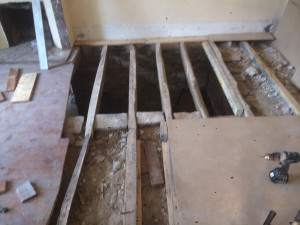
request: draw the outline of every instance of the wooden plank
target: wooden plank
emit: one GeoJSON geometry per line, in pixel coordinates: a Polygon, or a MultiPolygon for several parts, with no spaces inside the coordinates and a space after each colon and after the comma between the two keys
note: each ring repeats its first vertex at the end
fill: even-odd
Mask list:
{"type": "Polygon", "coordinates": [[[136,68],[136,51],[134,45],[130,45],[130,59],[129,78],[129,97],[128,116],[128,128],[131,129],[136,129],[137,126],[136,121],[137,101],[137,87],[136,68]]]}
{"type": "Polygon", "coordinates": [[[14,91],[17,85],[20,73],[20,69],[18,68],[10,68],[10,71],[8,77],[7,85],[6,90],[7,92],[12,91],[14,91]]]}
{"type": "Polygon", "coordinates": [[[30,101],[37,76],[37,73],[30,73],[26,74],[23,74],[20,79],[18,83],[17,87],[12,97],[11,102],[12,103],[16,103],[30,101]]]}
{"type": "Polygon", "coordinates": [[[141,167],[142,169],[141,160],[142,154],[141,149],[140,140],[137,140],[137,211],[136,224],[138,225],[142,225],[142,182],[141,178],[142,174],[141,167]]]}
{"type": "Polygon", "coordinates": [[[222,55],[219,49],[215,43],[214,42],[210,42],[208,43],[213,50],[215,54],[216,58],[214,59],[218,61],[218,63],[215,63],[216,66],[219,65],[218,71],[221,71],[219,72],[224,74],[222,75],[227,77],[236,96],[239,100],[244,110],[244,111],[243,115],[246,117],[250,117],[254,116],[254,115],[249,106],[242,96],[238,88],[237,82],[236,82],[235,78],[234,78],[224,62],[222,55]]]}
{"type": "Polygon", "coordinates": [[[95,117],[99,106],[100,106],[101,99],[103,91],[105,73],[107,57],[107,53],[108,47],[103,45],[102,49],[100,62],[97,71],[95,79],[90,101],[89,106],[86,124],[85,135],[85,136],[90,135],[88,136],[92,136],[93,132],[94,124],[95,117]]]}
{"type": "Polygon", "coordinates": [[[80,134],[82,130],[82,128],[84,121],[84,117],[82,116],[73,116],[75,117],[70,117],[66,118],[63,130],[63,133],[80,134]]]}
{"type": "Polygon", "coordinates": [[[217,42],[218,41],[244,41],[249,40],[247,41],[254,40],[275,40],[275,36],[271,33],[267,33],[263,32],[265,33],[247,33],[225,34],[219,34],[207,36],[190,37],[170,38],[160,38],[144,39],[122,40],[99,40],[89,41],[91,40],[85,41],[75,41],[75,46],[92,46],[113,45],[117,45],[140,44],[160,44],[167,43],[190,42],[194,42],[209,41],[209,40],[217,42]]]}
{"type": "Polygon", "coordinates": [[[123,225],[134,225],[136,224],[137,212],[137,160],[136,156],[137,150],[137,145],[136,140],[137,138],[136,133],[136,129],[129,129],[127,139],[126,161],[125,170],[125,192],[124,207],[123,212],[125,212],[123,215],[123,225]]]}
{"type": "Polygon", "coordinates": [[[238,116],[242,116],[244,112],[244,110],[240,102],[240,101],[236,95],[229,80],[225,74],[216,55],[216,54],[210,44],[210,42],[202,42],[202,45],[211,64],[213,68],[221,86],[228,101],[231,107],[234,114],[234,115],[238,116]]]}
{"type": "Polygon", "coordinates": [[[161,45],[160,44],[156,44],[156,60],[158,76],[160,92],[161,96],[162,106],[163,112],[164,110],[166,120],[171,120],[172,118],[172,110],[170,96],[165,69],[164,63],[162,55],[161,45]]]}
{"type": "Polygon", "coordinates": [[[148,173],[149,171],[147,164],[147,162],[144,149],[141,149],[141,171],[142,175],[148,173]]]}
{"type": "Polygon", "coordinates": [[[94,128],[96,130],[108,130],[123,129],[127,129],[128,119],[127,113],[121,113],[117,114],[97,114],[95,119],[94,128]]]}
{"type": "Polygon", "coordinates": [[[266,74],[268,79],[274,86],[278,91],[280,95],[293,111],[296,115],[300,115],[300,106],[298,102],[283,85],[274,73],[265,63],[259,56],[255,51],[249,44],[248,42],[241,42],[241,45],[250,58],[253,60],[260,69],[260,70],[266,74]]]}
{"type": "Polygon", "coordinates": [[[180,51],[183,64],[187,80],[192,97],[197,111],[201,113],[202,118],[206,118],[210,116],[207,110],[199,87],[198,82],[195,76],[194,72],[188,53],[186,48],[185,43],[181,42],[180,45],[180,51]]]}
{"type": "Polygon", "coordinates": [[[40,0],[32,0],[32,6],[34,22],[35,31],[37,44],[39,59],[40,65],[40,69],[45,70],[49,69],[48,68],[47,53],[45,42],[45,38],[43,25],[43,21],[41,9],[40,0]]]}
{"type": "Polygon", "coordinates": [[[188,112],[173,113],[174,119],[200,119],[201,117],[201,115],[199,111],[195,111],[197,112],[193,112],[187,113],[188,112]]]}
{"type": "Polygon", "coordinates": [[[57,223],[57,225],[66,225],[68,222],[69,215],[71,207],[74,197],[77,187],[78,182],[81,172],[84,161],[89,147],[90,136],[86,135],[84,139],[83,145],[82,147],[75,167],[67,190],[61,208],[59,217],[57,223]]]}
{"type": "Polygon", "coordinates": [[[164,117],[163,112],[138,112],[136,113],[137,123],[139,125],[152,125],[159,124],[163,121],[165,120],[164,117]]]}
{"type": "Polygon", "coordinates": [[[145,151],[147,162],[147,166],[148,164],[150,179],[152,187],[153,186],[160,185],[164,183],[164,181],[161,167],[157,151],[157,147],[155,143],[151,142],[145,142],[145,151]]]}

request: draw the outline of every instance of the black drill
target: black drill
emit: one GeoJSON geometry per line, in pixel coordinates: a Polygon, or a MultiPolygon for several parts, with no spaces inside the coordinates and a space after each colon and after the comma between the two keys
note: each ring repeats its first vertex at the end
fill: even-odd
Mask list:
{"type": "Polygon", "coordinates": [[[279,163],[281,166],[282,167],[278,167],[271,171],[270,170],[269,176],[272,182],[275,183],[287,183],[289,178],[288,172],[290,165],[290,164],[299,162],[300,160],[300,154],[297,152],[288,152],[284,151],[282,152],[277,152],[265,155],[265,159],[270,160],[279,161],[279,163]]]}

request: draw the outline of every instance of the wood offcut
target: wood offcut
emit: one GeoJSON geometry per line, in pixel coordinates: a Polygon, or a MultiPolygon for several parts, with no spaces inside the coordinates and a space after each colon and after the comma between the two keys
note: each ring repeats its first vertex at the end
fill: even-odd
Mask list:
{"type": "Polygon", "coordinates": [[[30,73],[26,74],[23,74],[20,79],[17,86],[15,91],[11,100],[11,103],[17,103],[30,101],[31,97],[32,96],[35,83],[37,77],[37,73],[30,73]]]}
{"type": "Polygon", "coordinates": [[[20,69],[16,68],[10,68],[6,89],[7,92],[12,91],[14,91],[17,85],[20,74],[20,69]]]}

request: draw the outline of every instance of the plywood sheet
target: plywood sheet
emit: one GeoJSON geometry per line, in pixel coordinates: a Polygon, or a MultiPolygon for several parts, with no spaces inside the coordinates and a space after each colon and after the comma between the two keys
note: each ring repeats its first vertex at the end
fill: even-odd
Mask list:
{"type": "Polygon", "coordinates": [[[300,163],[292,165],[290,169],[290,181],[287,185],[270,183],[268,172],[278,166],[278,163],[266,160],[260,157],[268,153],[279,151],[299,151],[300,141],[300,116],[292,117],[227,118],[191,120],[183,120],[169,121],[168,126],[172,163],[181,225],[194,224],[221,224],[228,225],[237,224],[241,225],[262,224],[271,209],[278,213],[272,224],[276,225],[289,224],[299,210],[300,194],[300,163]]]}
{"type": "Polygon", "coordinates": [[[33,90],[37,75],[37,73],[31,73],[27,74],[23,74],[20,79],[19,81],[16,89],[11,100],[11,103],[25,102],[30,100],[31,96],[32,96],[33,90]]]}
{"type": "MultiPolygon", "coordinates": [[[[61,139],[69,91],[70,80],[73,68],[73,65],[66,65],[53,68],[47,71],[40,71],[38,64],[25,63],[27,64],[13,64],[14,67],[22,68],[24,73],[30,73],[37,72],[39,77],[35,86],[34,95],[31,101],[21,104],[11,104],[12,93],[7,91],[6,95],[7,101],[0,103],[0,141],[1,145],[0,152],[1,157],[0,162],[0,178],[7,181],[7,188],[6,192],[0,195],[0,200],[1,206],[9,207],[9,211],[1,216],[0,220],[0,224],[14,225],[23,224],[48,224],[58,192],[60,185],[66,152],[68,145],[68,139],[61,139]],[[15,189],[27,181],[30,181],[38,195],[22,204],[18,198],[15,189]]],[[[2,64],[0,68],[0,91],[5,91],[9,70],[12,64],[2,64]]]]}

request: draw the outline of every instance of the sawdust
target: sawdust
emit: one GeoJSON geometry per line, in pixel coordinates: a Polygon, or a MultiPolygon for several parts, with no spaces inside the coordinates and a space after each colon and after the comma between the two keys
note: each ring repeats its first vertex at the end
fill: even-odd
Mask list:
{"type": "Polygon", "coordinates": [[[124,193],[125,189],[124,185],[125,173],[125,155],[127,143],[127,131],[100,131],[95,134],[94,139],[91,144],[83,167],[82,174],[79,181],[78,188],[76,192],[73,205],[71,209],[69,224],[87,224],[101,224],[105,225],[110,224],[122,224],[122,211],[124,203],[124,193]]]}
{"type": "MultiPolygon", "coordinates": [[[[227,42],[225,43],[220,43],[219,47],[224,58],[228,58],[239,59],[225,62],[228,68],[238,83],[238,87],[241,93],[253,112],[257,116],[270,116],[289,115],[293,114],[291,110],[284,100],[280,97],[278,92],[267,78],[266,74],[262,73],[251,60],[244,52],[240,46],[236,43],[227,42]],[[257,73],[249,75],[246,71],[251,67],[256,69],[257,73]]],[[[278,58],[279,62],[282,59],[278,58]]],[[[287,78],[291,75],[286,75],[287,78]]]]}

